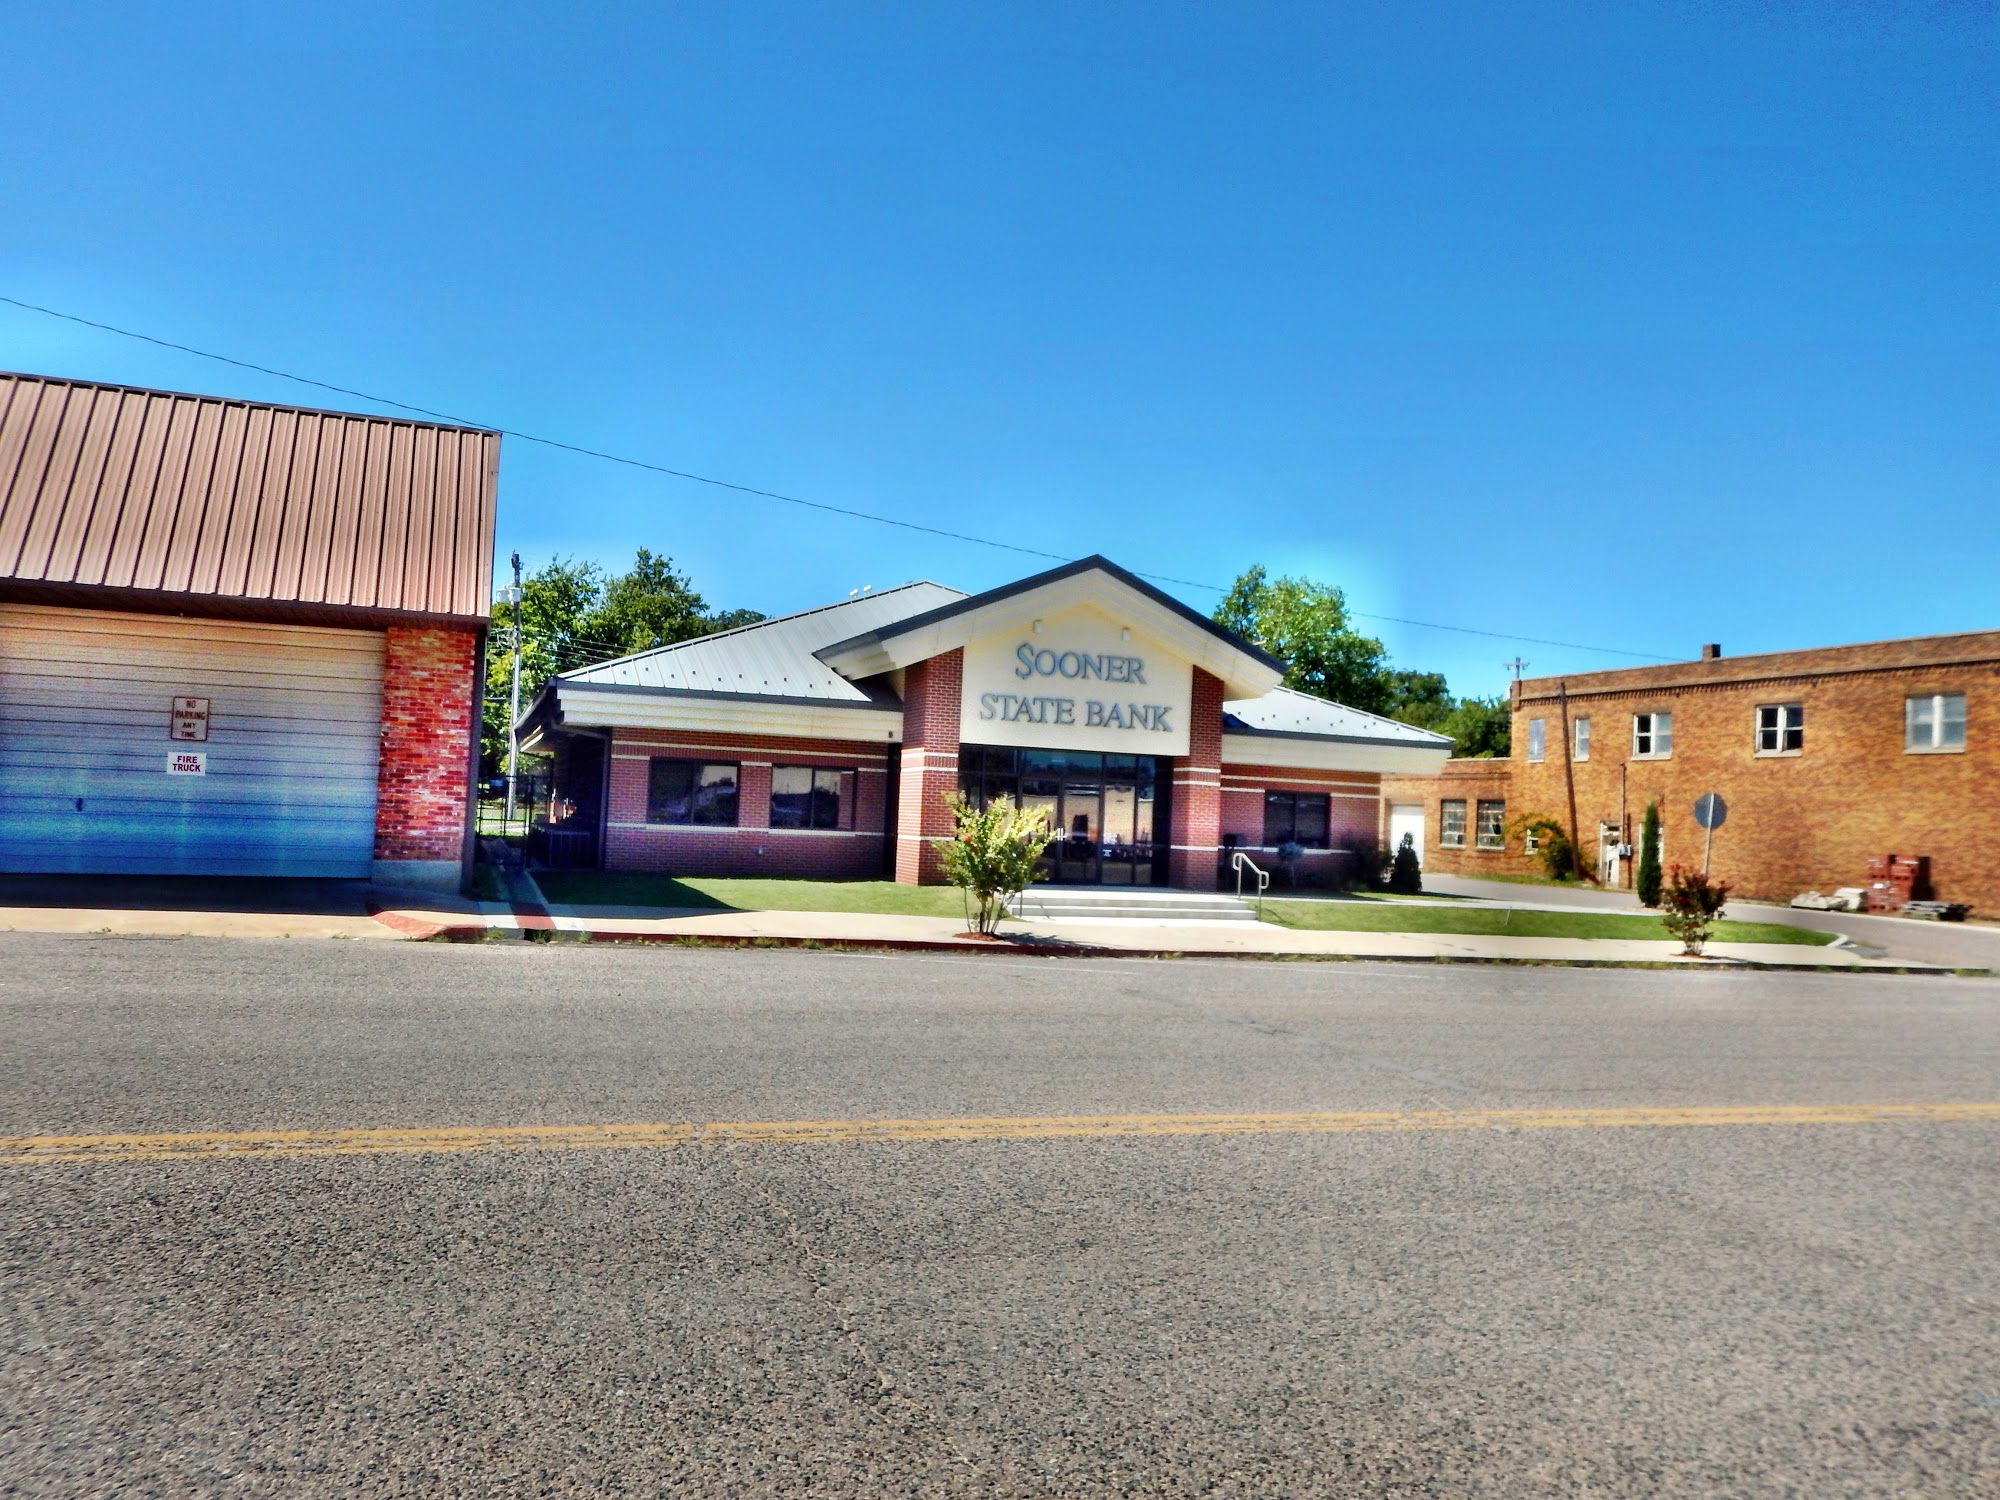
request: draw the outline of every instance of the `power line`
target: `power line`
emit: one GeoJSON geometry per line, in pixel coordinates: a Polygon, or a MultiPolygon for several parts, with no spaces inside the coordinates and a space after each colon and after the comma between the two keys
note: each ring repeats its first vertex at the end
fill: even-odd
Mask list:
{"type": "MultiPolygon", "coordinates": [[[[925,534],[1059,562],[1073,560],[1061,554],[806,499],[678,469],[518,430],[482,423],[429,408],[228,356],[0,294],[0,303],[223,364],[457,425],[492,431],[517,440],[691,482],[925,534]]],[[[1463,634],[1655,661],[1675,661],[1673,657],[1349,610],[1353,617],[1463,634]]],[[[1140,573],[1153,581],[1226,594],[1226,586],[1165,575],[1140,573]]]]}

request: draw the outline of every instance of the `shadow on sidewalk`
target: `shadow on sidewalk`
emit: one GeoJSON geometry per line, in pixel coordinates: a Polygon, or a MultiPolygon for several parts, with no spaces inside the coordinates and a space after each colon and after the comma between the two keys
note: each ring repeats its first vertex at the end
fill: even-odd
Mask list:
{"type": "Polygon", "coordinates": [[[371,885],[365,880],[198,876],[0,874],[0,907],[263,913],[340,916],[368,916],[371,885]]]}

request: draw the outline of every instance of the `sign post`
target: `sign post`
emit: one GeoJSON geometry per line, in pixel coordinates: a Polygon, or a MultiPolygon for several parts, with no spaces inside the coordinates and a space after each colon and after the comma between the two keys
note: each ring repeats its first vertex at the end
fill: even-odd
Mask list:
{"type": "Polygon", "coordinates": [[[1726,802],[1718,793],[1705,793],[1694,803],[1694,821],[1705,830],[1703,872],[1704,879],[1708,875],[1714,830],[1725,822],[1728,810],[1726,802]]]}

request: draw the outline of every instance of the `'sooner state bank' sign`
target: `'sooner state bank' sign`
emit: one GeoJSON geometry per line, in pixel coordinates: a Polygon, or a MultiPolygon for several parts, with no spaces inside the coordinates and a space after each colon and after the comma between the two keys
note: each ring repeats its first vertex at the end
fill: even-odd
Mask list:
{"type": "Polygon", "coordinates": [[[1091,610],[1074,610],[1042,620],[1040,631],[1026,630],[975,642],[965,647],[960,739],[972,743],[1162,755],[1187,754],[1191,697],[1191,665],[1091,610]]]}

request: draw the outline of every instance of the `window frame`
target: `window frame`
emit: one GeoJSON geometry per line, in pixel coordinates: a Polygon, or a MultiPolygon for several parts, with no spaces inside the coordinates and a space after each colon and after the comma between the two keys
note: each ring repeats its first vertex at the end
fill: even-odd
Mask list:
{"type": "Polygon", "coordinates": [[[1463,850],[1466,846],[1465,838],[1467,823],[1468,802],[1465,798],[1440,799],[1439,812],[1439,848],[1463,850]],[[1458,814],[1457,838],[1452,838],[1450,812],[1454,807],[1458,814]]]}
{"type": "Polygon", "coordinates": [[[1756,705],[1753,717],[1753,755],[1758,758],[1795,758],[1803,754],[1805,716],[1802,702],[1791,701],[1756,705]],[[1776,716],[1775,722],[1767,726],[1764,719],[1767,714],[1776,716]],[[1766,736],[1771,736],[1772,742],[1767,748],[1766,736]]]}
{"type": "Polygon", "coordinates": [[[1264,806],[1261,848],[1274,849],[1288,842],[1298,843],[1303,848],[1322,851],[1331,849],[1331,795],[1326,792],[1302,791],[1294,789],[1267,788],[1264,792],[1264,806]],[[1317,835],[1317,841],[1299,837],[1298,805],[1303,800],[1317,802],[1323,809],[1323,832],[1317,835]],[[1286,804],[1288,808],[1286,827],[1289,831],[1286,837],[1273,839],[1272,807],[1274,803],[1286,804]]]}
{"type": "Polygon", "coordinates": [[[784,763],[771,766],[771,785],[767,823],[772,829],[806,831],[853,831],[854,821],[853,797],[842,798],[842,785],[853,786],[858,794],[858,768],[850,766],[834,766],[794,763],[784,763]],[[780,772],[805,772],[809,782],[806,792],[806,822],[778,822],[778,796],[801,796],[793,792],[779,793],[778,784],[780,772]],[[821,802],[821,778],[831,778],[833,797],[831,822],[819,822],[821,802]]]}
{"type": "Polygon", "coordinates": [[[1968,744],[1969,705],[1965,691],[1905,695],[1905,737],[1904,754],[1964,754],[1968,744]],[[1931,738],[1928,744],[1917,744],[1913,738],[1917,723],[1916,706],[1921,703],[1930,707],[1931,738]],[[1955,743],[1947,743],[1943,737],[1949,720],[1944,705],[1954,700],[1958,703],[1957,727],[1959,735],[1955,743]]]}
{"type": "Polygon", "coordinates": [[[1571,725],[1571,760],[1576,763],[1587,763],[1590,757],[1591,719],[1587,714],[1573,719],[1571,725]]]}
{"type": "Polygon", "coordinates": [[[1673,714],[1671,710],[1636,711],[1632,716],[1632,745],[1631,758],[1635,760],[1667,760],[1673,757],[1673,714]],[[1641,750],[1640,743],[1642,732],[1647,740],[1649,748],[1641,750]],[[1643,732],[1639,726],[1642,719],[1646,721],[1647,727],[1643,732]],[[1661,720],[1665,720],[1665,734],[1661,734],[1661,720]],[[1666,744],[1664,750],[1657,748],[1663,738],[1666,744]]]}
{"type": "Polygon", "coordinates": [[[679,756],[648,756],[648,775],[646,821],[650,827],[741,827],[741,763],[708,761],[679,756]],[[687,792],[690,816],[686,818],[656,817],[663,801],[656,783],[664,765],[691,767],[695,773],[687,792]],[[730,817],[726,820],[693,816],[700,806],[699,792],[706,772],[724,769],[730,773],[731,789],[728,799],[730,817]]]}
{"type": "Polygon", "coordinates": [[[1546,719],[1537,717],[1527,720],[1526,757],[1529,763],[1540,763],[1546,760],[1546,719]]]}
{"type": "Polygon", "coordinates": [[[1506,847],[1506,799],[1476,799],[1474,833],[1474,848],[1486,852],[1504,852],[1506,847]],[[1491,842],[1487,830],[1488,809],[1495,810],[1491,842]]]}

